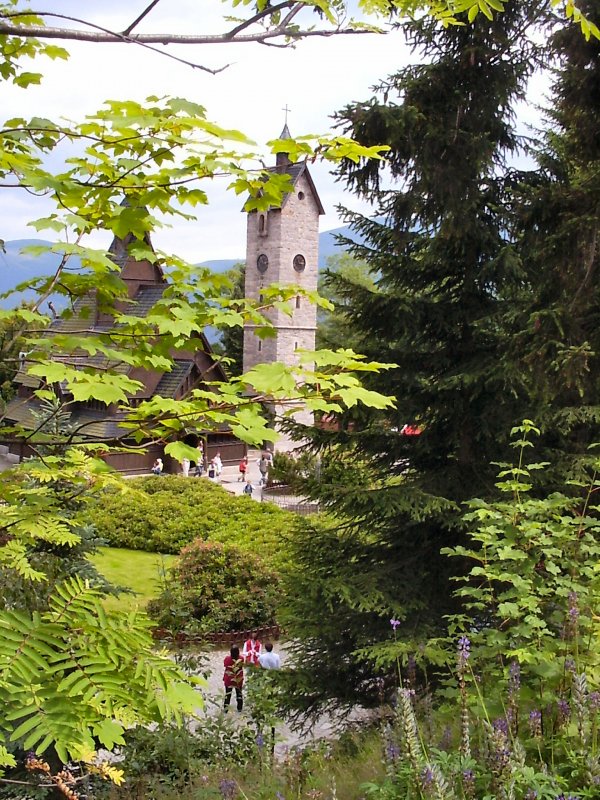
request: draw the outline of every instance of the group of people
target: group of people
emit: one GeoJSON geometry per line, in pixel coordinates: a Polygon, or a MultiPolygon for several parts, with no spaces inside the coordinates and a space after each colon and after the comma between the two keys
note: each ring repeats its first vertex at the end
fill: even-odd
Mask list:
{"type": "MultiPolygon", "coordinates": [[[[255,488],[249,475],[249,463],[248,456],[244,456],[239,464],[239,474],[238,481],[244,481],[243,493],[251,496],[255,488]]],[[[272,454],[265,450],[257,462],[260,475],[259,486],[267,486],[268,474],[273,462],[272,454]]],[[[220,452],[217,452],[208,465],[207,474],[208,480],[219,481],[223,468],[223,464],[220,452]]],[[[201,442],[198,446],[198,455],[195,472],[196,477],[201,477],[205,470],[205,462],[203,446],[201,442]]],[[[162,475],[164,471],[164,466],[161,458],[157,458],[154,462],[151,472],[156,475],[162,475]]],[[[182,473],[184,477],[189,477],[192,462],[187,457],[182,459],[182,473]]]]}
{"type": "MultiPolygon", "coordinates": [[[[215,481],[219,481],[223,468],[223,464],[220,452],[217,452],[210,462],[206,471],[209,479],[215,481]]],[[[198,446],[198,456],[196,461],[195,474],[196,477],[202,477],[205,471],[205,466],[204,451],[201,442],[198,446]]],[[[162,475],[164,471],[164,465],[162,460],[159,456],[154,462],[151,471],[154,475],[162,475]]],[[[192,462],[188,457],[182,459],[182,475],[187,478],[189,475],[192,462]]]]}
{"type": "Polygon", "coordinates": [[[244,643],[241,655],[239,647],[235,645],[231,647],[229,655],[225,657],[223,681],[225,689],[224,710],[227,714],[234,689],[236,693],[237,711],[241,712],[243,708],[244,667],[252,667],[266,669],[280,669],[280,657],[273,650],[273,645],[270,641],[265,643],[264,648],[257,635],[254,631],[244,643]]]}
{"type": "MultiPolygon", "coordinates": [[[[264,451],[257,462],[260,474],[259,486],[267,486],[268,474],[273,462],[272,454],[268,451],[264,451]]],[[[239,474],[238,481],[245,481],[243,493],[251,496],[254,488],[251,479],[248,475],[249,468],[248,457],[244,456],[239,465],[239,474]]]]}

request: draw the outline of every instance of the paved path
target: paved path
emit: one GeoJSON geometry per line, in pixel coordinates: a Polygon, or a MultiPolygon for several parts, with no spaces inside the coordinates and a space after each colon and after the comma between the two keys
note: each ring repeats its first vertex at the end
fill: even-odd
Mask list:
{"type": "MultiPolygon", "coordinates": [[[[310,729],[293,730],[283,719],[276,727],[276,735],[275,756],[283,759],[291,747],[304,747],[320,740],[327,740],[335,738],[339,730],[339,721],[330,715],[324,714],[316,720],[310,729]]],[[[223,661],[229,650],[214,650],[207,654],[207,663],[206,670],[210,673],[205,691],[205,706],[204,713],[211,716],[221,714],[224,691],[222,680],[223,674],[223,661]]],[[[235,696],[226,717],[227,723],[235,726],[248,725],[254,729],[251,712],[251,706],[246,702],[242,713],[238,714],[235,708],[235,696]]],[[[276,643],[274,649],[280,655],[283,669],[285,669],[287,657],[285,645],[276,643]]],[[[366,719],[366,712],[358,708],[349,719],[354,722],[366,719]]]]}
{"type": "MultiPolygon", "coordinates": [[[[224,466],[218,483],[225,489],[234,494],[239,495],[243,494],[245,482],[239,480],[240,474],[238,464],[224,466]]],[[[261,450],[248,450],[248,466],[247,477],[250,477],[253,488],[252,498],[260,502],[262,499],[262,494],[261,477],[258,465],[260,458],[261,450]]]]}

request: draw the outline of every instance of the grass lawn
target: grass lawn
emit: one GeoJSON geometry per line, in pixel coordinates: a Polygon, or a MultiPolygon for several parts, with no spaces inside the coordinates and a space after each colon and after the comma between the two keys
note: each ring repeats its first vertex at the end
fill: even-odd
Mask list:
{"type": "Polygon", "coordinates": [[[177,557],[173,555],[166,555],[135,550],[116,548],[101,548],[99,552],[91,559],[101,573],[114,584],[131,588],[136,594],[122,594],[119,598],[109,597],[106,601],[106,607],[110,609],[130,610],[139,607],[144,607],[149,600],[160,595],[163,579],[163,571],[172,566],[177,557]]]}

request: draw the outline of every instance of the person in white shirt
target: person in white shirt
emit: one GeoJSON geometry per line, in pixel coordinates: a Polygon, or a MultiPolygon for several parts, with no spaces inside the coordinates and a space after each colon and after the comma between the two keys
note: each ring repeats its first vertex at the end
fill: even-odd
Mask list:
{"type": "Polygon", "coordinates": [[[215,466],[216,476],[217,480],[219,480],[223,467],[222,458],[221,460],[220,452],[217,452],[214,458],[213,457],[213,462],[215,466]]]}
{"type": "Polygon", "coordinates": [[[261,667],[265,669],[280,669],[280,659],[279,655],[273,652],[273,645],[271,642],[267,642],[264,647],[264,651],[259,654],[258,661],[261,667]]]}

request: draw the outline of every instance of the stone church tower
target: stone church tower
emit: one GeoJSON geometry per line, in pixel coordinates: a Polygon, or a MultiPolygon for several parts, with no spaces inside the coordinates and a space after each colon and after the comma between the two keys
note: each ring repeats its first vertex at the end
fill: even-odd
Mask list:
{"type": "MultiPolygon", "coordinates": [[[[259,301],[263,288],[274,283],[282,285],[297,285],[308,290],[317,290],[318,270],[319,217],[324,211],[306,164],[292,164],[285,153],[279,153],[274,169],[291,176],[294,190],[285,196],[280,208],[271,208],[267,211],[250,211],[247,220],[247,245],[245,279],[245,296],[259,301]]],[[[268,315],[277,331],[274,338],[261,339],[254,334],[254,325],[248,324],[244,328],[243,368],[245,372],[257,364],[279,361],[288,364],[295,364],[297,350],[315,350],[317,308],[304,297],[298,296],[291,301],[292,316],[288,316],[282,311],[274,309],[268,315]]],[[[286,124],[280,136],[281,140],[291,137],[286,124]]],[[[300,412],[294,417],[300,421],[311,422],[301,418],[306,415],[300,412]]]]}

